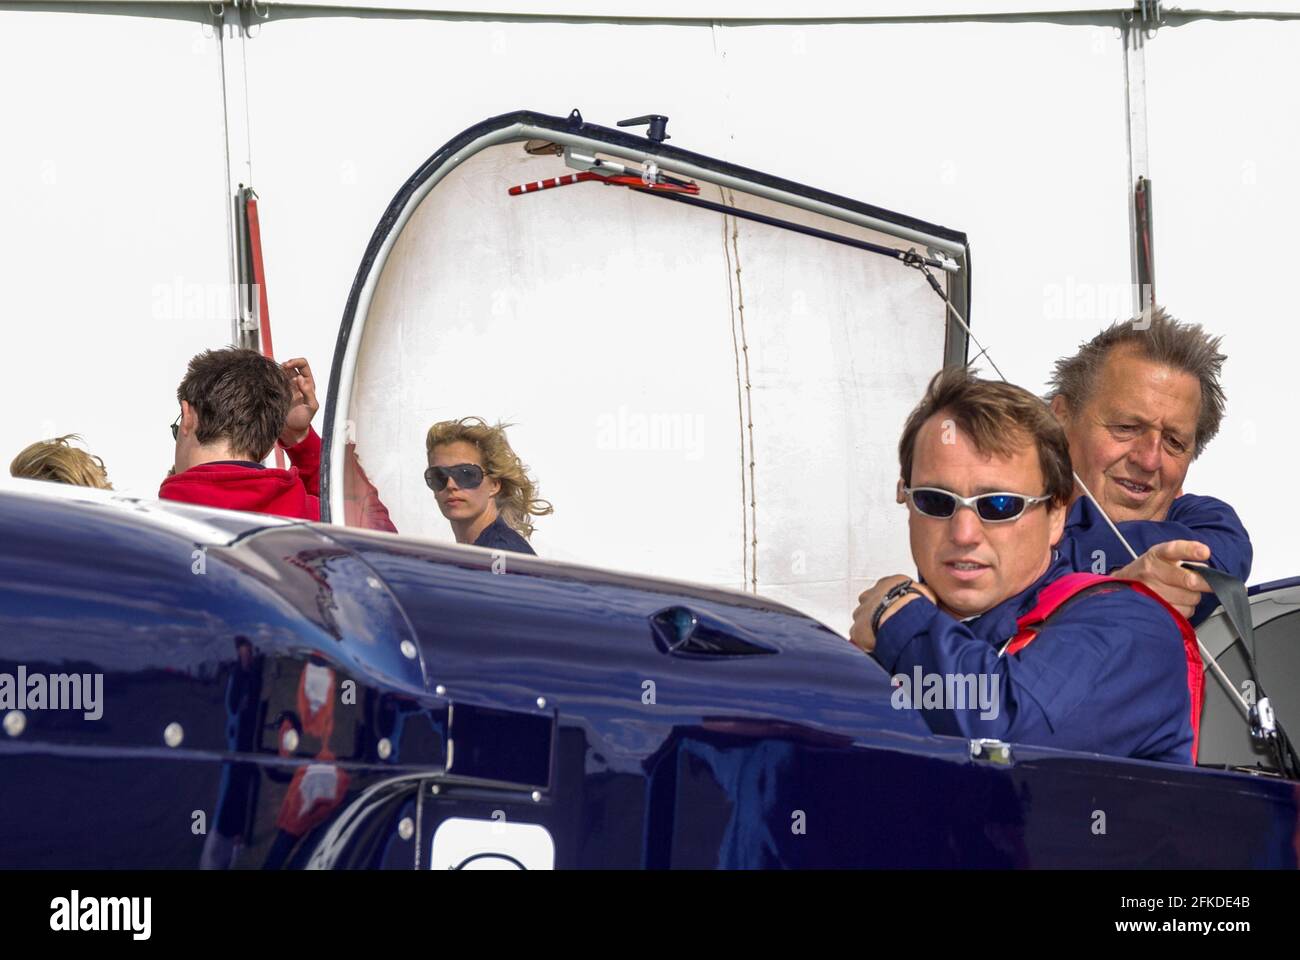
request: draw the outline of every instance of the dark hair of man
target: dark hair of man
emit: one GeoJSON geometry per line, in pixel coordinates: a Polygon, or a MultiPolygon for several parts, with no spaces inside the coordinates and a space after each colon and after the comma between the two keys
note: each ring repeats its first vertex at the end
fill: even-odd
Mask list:
{"type": "Polygon", "coordinates": [[[259,462],[269,454],[283,428],[292,400],[292,389],[287,375],[277,363],[253,350],[227,348],[205,351],[192,358],[177,391],[178,400],[187,401],[194,409],[198,418],[197,440],[202,445],[225,439],[234,454],[259,462]]]}
{"type": "Polygon", "coordinates": [[[1074,485],[1066,435],[1046,404],[1031,392],[1015,385],[975,377],[964,367],[945,368],[933,377],[922,400],[910,414],[899,442],[901,476],[905,484],[910,486],[915,444],[923,424],[938,413],[953,421],[950,427],[963,433],[981,454],[1011,457],[1027,443],[1034,443],[1045,483],[1044,491],[1008,491],[1032,495],[1050,495],[1055,504],[1064,506],[1070,502],[1074,485]]]}
{"type": "Polygon", "coordinates": [[[1118,321],[1081,346],[1075,355],[1056,361],[1048,399],[1061,395],[1072,414],[1082,410],[1094,392],[1104,366],[1112,350],[1120,346],[1132,346],[1143,359],[1187,373],[1200,383],[1201,399],[1193,455],[1194,460],[1219,430],[1224,413],[1226,398],[1219,379],[1225,357],[1219,350],[1221,336],[1210,337],[1201,326],[1182,323],[1171,317],[1162,306],[1131,320],[1118,321]]]}

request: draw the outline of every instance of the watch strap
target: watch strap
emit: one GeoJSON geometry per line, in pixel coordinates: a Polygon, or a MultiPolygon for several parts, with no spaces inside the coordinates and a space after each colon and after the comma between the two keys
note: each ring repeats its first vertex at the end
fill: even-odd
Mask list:
{"type": "Polygon", "coordinates": [[[884,614],[891,606],[908,593],[912,593],[923,596],[920,591],[915,588],[914,583],[910,578],[891,588],[884,596],[874,612],[872,617],[871,626],[873,635],[878,635],[881,620],[884,614]]]}

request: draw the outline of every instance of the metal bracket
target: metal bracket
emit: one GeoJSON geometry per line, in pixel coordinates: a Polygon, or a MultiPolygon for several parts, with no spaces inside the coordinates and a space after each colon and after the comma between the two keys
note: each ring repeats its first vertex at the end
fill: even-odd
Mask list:
{"type": "Polygon", "coordinates": [[[1142,31],[1145,39],[1153,39],[1158,28],[1166,23],[1166,17],[1160,0],[1135,0],[1134,9],[1121,15],[1125,23],[1138,28],[1142,31]]]}
{"type": "Polygon", "coordinates": [[[593,154],[584,153],[572,147],[564,147],[564,157],[566,166],[584,172],[594,172],[603,176],[618,175],[641,176],[641,171],[616,162],[597,157],[593,154]]]}
{"type": "Polygon", "coordinates": [[[957,273],[960,268],[959,263],[947,253],[932,246],[927,246],[927,255],[938,262],[943,270],[950,273],[957,273]]]}
{"type": "Polygon", "coordinates": [[[972,760],[999,765],[1011,765],[1014,761],[1011,746],[1005,742],[996,739],[980,738],[970,740],[970,756],[972,760]]]}
{"type": "Polygon", "coordinates": [[[1251,707],[1249,717],[1252,739],[1264,746],[1277,738],[1277,730],[1275,714],[1268,697],[1264,697],[1251,707]]]}

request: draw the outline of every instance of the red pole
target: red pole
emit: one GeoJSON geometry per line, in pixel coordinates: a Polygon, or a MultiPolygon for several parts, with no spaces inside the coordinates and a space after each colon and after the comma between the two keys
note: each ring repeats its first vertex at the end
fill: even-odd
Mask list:
{"type": "MultiPolygon", "coordinates": [[[[274,359],[274,355],[269,312],[269,305],[266,284],[256,195],[249,189],[246,196],[246,217],[249,235],[249,247],[252,261],[253,281],[258,294],[260,334],[259,340],[263,354],[269,358],[274,359]]],[[[284,469],[285,465],[284,451],[277,443],[275,450],[277,468],[284,469]]]]}

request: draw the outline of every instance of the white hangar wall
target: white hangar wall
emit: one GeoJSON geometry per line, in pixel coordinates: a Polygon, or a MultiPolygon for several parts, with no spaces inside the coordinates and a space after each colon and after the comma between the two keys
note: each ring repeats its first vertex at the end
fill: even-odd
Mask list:
{"type": "Polygon", "coordinates": [[[0,467],[6,476],[12,456],[34,440],[77,432],[105,459],[114,483],[152,493],[173,461],[173,446],[168,427],[176,412],[175,390],[189,355],[230,339],[227,247],[229,228],[223,197],[226,181],[222,94],[213,28],[166,18],[0,9],[0,283],[3,339],[0,343],[0,467]]]}
{"type": "MultiPolygon", "coordinates": [[[[263,5],[248,38],[228,31],[222,48],[202,4],[159,3],[0,10],[0,81],[25,95],[0,101],[0,171],[6,182],[0,264],[6,304],[0,462],[35,438],[76,430],[105,458],[116,485],[151,494],[170,459],[175,386],[191,353],[232,340],[227,189],[250,178],[260,198],[271,313],[277,353],[310,357],[324,392],[345,298],[375,223],[402,182],[447,139],[485,117],[524,107],[561,115],[574,106],[602,125],[650,111],[667,113],[672,143],[962,230],[972,239],[973,327],[1008,376],[1039,390],[1054,358],[1130,308],[1124,45],[1116,13],[1062,14],[1063,4],[1019,5],[1020,19],[979,19],[993,4],[931,4],[918,12],[969,19],[871,21],[901,13],[883,6],[849,22],[655,22],[638,6],[611,23],[607,7],[554,11],[598,18],[561,20],[482,10],[458,16],[263,5]]],[[[1258,477],[1290,477],[1298,464],[1285,438],[1289,415],[1276,400],[1300,341],[1284,271],[1258,269],[1296,217],[1296,186],[1284,174],[1298,137],[1296,23],[1267,20],[1185,22],[1174,14],[1146,45],[1158,293],[1175,313],[1227,333],[1229,413],[1222,435],[1194,467],[1187,489],[1219,495],[1238,506],[1256,538],[1256,581],[1295,573],[1282,540],[1295,526],[1275,521],[1256,492],[1258,477]]],[[[902,552],[852,559],[864,581],[897,570],[902,552]]]]}
{"type": "Polygon", "coordinates": [[[1300,446],[1295,443],[1300,396],[1296,371],[1300,356],[1300,309],[1295,296],[1294,234],[1300,219],[1300,183],[1295,174],[1295,158],[1300,156],[1300,21],[1199,21],[1161,32],[1147,47],[1151,170],[1154,185],[1156,293],[1181,317],[1224,335],[1227,412],[1219,435],[1189,471],[1186,491],[1223,497],[1235,506],[1251,534],[1255,557],[1252,582],[1300,575],[1292,553],[1300,521],[1266,491],[1277,482],[1285,489],[1300,472],[1300,446]]]}

